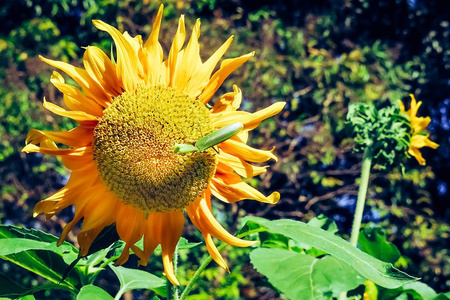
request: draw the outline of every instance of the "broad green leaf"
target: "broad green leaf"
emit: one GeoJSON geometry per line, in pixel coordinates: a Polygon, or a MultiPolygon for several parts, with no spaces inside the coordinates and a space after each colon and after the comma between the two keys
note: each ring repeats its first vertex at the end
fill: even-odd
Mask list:
{"type": "Polygon", "coordinates": [[[310,220],[307,224],[310,226],[321,228],[325,230],[334,234],[338,232],[338,229],[336,224],[335,221],[321,214],[321,215],[318,216],[310,220]]]}
{"type": "Polygon", "coordinates": [[[64,254],[64,259],[66,263],[69,263],[75,259],[78,255],[78,250],[69,243],[65,242],[57,248],[56,244],[58,237],[39,230],[22,228],[14,226],[10,226],[0,225],[0,238],[2,245],[0,249],[0,255],[6,255],[20,252],[26,250],[47,250],[62,254],[64,254]],[[15,243],[17,242],[15,247],[10,245],[15,243]]]}
{"type": "MultiPolygon", "coordinates": [[[[78,250],[68,243],[64,243],[59,247],[56,246],[57,237],[38,230],[21,228],[12,226],[6,226],[0,225],[0,240],[1,244],[6,246],[0,249],[4,255],[0,254],[0,259],[8,260],[32,272],[41,276],[54,283],[59,284],[62,278],[64,271],[68,266],[78,255],[78,250]],[[17,240],[17,250],[13,245],[17,240]]],[[[74,290],[80,285],[80,277],[84,275],[77,270],[71,273],[71,276],[60,284],[74,290]]]]}
{"type": "Polygon", "coordinates": [[[114,298],[105,291],[102,289],[96,286],[92,285],[86,285],[81,289],[79,294],[77,296],[77,300],[113,300],[114,298]]]}
{"type": "Polygon", "coordinates": [[[349,264],[363,276],[381,286],[388,288],[396,288],[405,284],[419,280],[395,268],[392,264],[381,261],[359,250],[341,238],[319,228],[313,227],[301,222],[286,219],[273,221],[262,221],[261,218],[254,218],[248,217],[249,220],[253,220],[266,228],[272,233],[282,234],[298,242],[306,243],[313,247],[325,252],[349,264]]]}
{"type": "Polygon", "coordinates": [[[391,243],[386,240],[386,234],[383,229],[378,227],[372,228],[367,228],[360,232],[358,239],[358,244],[361,250],[369,254],[374,257],[386,262],[394,263],[400,258],[401,254],[397,247],[391,243]]]}
{"type": "Polygon", "coordinates": [[[140,270],[124,268],[125,267],[116,267],[109,265],[114,272],[118,278],[120,282],[120,289],[116,295],[116,299],[120,298],[118,296],[129,290],[138,289],[150,289],[159,293],[161,293],[161,289],[157,289],[166,285],[166,281],[150,273],[140,270]]]}
{"type": "Polygon", "coordinates": [[[32,294],[36,292],[41,290],[60,289],[68,289],[63,286],[59,284],[51,283],[46,284],[37,286],[22,286],[14,282],[10,279],[4,275],[0,275],[0,299],[6,299],[2,297],[6,297],[8,299],[35,299],[32,294]]]}
{"type": "Polygon", "coordinates": [[[274,234],[267,232],[260,232],[261,247],[268,248],[270,248],[289,249],[289,240],[286,236],[279,234],[274,234]]]}
{"type": "Polygon", "coordinates": [[[424,283],[420,282],[415,282],[404,285],[402,288],[405,293],[412,295],[415,300],[432,300],[436,298],[437,297],[437,293],[430,287],[424,283]]]}
{"type": "Polygon", "coordinates": [[[254,250],[250,253],[250,258],[257,271],[265,275],[270,280],[268,281],[291,299],[325,299],[332,295],[337,297],[341,292],[345,292],[353,289],[364,283],[364,279],[350,266],[346,263],[330,256],[326,256],[320,259],[315,258],[309,255],[280,249],[259,248],[254,250]]]}

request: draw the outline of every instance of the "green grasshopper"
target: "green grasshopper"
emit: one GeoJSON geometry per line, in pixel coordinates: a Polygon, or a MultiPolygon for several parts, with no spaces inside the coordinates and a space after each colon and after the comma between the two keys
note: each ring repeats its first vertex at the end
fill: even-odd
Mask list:
{"type": "Polygon", "coordinates": [[[193,152],[199,152],[203,151],[220,143],[232,137],[237,134],[242,130],[244,126],[242,123],[238,122],[224,127],[217,130],[199,139],[194,145],[190,144],[176,144],[174,150],[175,153],[181,153],[183,154],[193,152]]]}

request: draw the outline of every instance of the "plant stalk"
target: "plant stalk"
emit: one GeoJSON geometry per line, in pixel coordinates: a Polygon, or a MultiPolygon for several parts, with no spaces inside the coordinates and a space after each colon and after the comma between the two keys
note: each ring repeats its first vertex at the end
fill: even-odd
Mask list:
{"type": "Polygon", "coordinates": [[[355,247],[357,246],[357,243],[363,215],[370,174],[372,159],[371,154],[370,147],[366,147],[364,152],[361,172],[361,176],[359,189],[358,193],[355,213],[352,227],[350,243],[355,247]]]}
{"type": "MultiPolygon", "coordinates": [[[[166,283],[167,293],[167,299],[170,300],[179,300],[178,288],[171,283],[169,279],[168,278],[166,283]]],[[[175,276],[177,272],[178,258],[178,247],[176,247],[175,250],[173,258],[174,275],[175,273],[175,276]]]]}

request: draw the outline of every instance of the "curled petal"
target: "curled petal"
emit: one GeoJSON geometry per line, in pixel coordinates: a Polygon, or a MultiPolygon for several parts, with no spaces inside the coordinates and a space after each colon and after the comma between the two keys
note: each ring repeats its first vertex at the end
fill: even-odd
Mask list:
{"type": "Polygon", "coordinates": [[[226,111],[215,114],[213,112],[211,115],[213,123],[216,128],[220,128],[237,122],[241,122],[244,126],[244,130],[251,130],[259,126],[262,121],[279,113],[285,106],[286,102],[277,102],[268,107],[258,111],[259,112],[251,113],[240,111],[226,111]]]}
{"type": "Polygon", "coordinates": [[[221,151],[218,156],[219,162],[218,169],[223,168],[222,164],[227,166],[233,169],[239,175],[247,178],[251,178],[260,174],[265,173],[268,166],[254,166],[246,162],[242,159],[221,151]]]}
{"type": "Polygon", "coordinates": [[[194,218],[201,224],[202,228],[204,228],[204,233],[208,233],[217,238],[231,245],[241,247],[247,247],[252,245],[256,242],[252,241],[248,241],[237,238],[226,231],[217,221],[211,213],[207,205],[206,200],[202,198],[198,200],[193,203],[186,209],[191,219],[194,218]]]}
{"type": "Polygon", "coordinates": [[[233,85],[233,89],[234,91],[223,95],[215,104],[211,110],[212,113],[219,113],[225,111],[235,111],[239,108],[242,101],[242,93],[240,89],[235,85],[233,85]]]}
{"type": "Polygon", "coordinates": [[[249,146],[243,143],[236,141],[232,139],[229,139],[219,144],[219,148],[224,151],[230,154],[240,158],[247,161],[254,162],[264,162],[270,159],[278,160],[276,156],[272,153],[275,148],[270,151],[256,149],[249,146]]]}
{"type": "Polygon", "coordinates": [[[93,129],[90,129],[82,127],[77,127],[69,131],[63,132],[59,132],[43,131],[35,129],[31,129],[28,134],[26,139],[26,143],[38,144],[41,140],[45,139],[49,139],[55,142],[70,146],[78,147],[87,146],[92,144],[93,136],[93,129]]]}
{"type": "Polygon", "coordinates": [[[278,202],[280,198],[280,194],[277,192],[275,192],[266,197],[262,193],[245,183],[241,181],[240,177],[234,174],[221,174],[223,175],[213,177],[211,184],[211,189],[214,195],[223,201],[229,203],[233,203],[245,199],[252,199],[261,202],[265,203],[274,204],[278,202]]]}
{"type": "Polygon", "coordinates": [[[229,269],[225,261],[218,250],[214,243],[210,234],[203,234],[207,248],[208,252],[217,264],[228,272],[229,272],[229,269]]]}

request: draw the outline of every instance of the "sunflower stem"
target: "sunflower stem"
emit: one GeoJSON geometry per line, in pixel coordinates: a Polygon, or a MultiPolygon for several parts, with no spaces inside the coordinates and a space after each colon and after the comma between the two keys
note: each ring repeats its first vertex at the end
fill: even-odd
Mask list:
{"type": "Polygon", "coordinates": [[[370,147],[366,147],[364,152],[361,172],[361,176],[359,189],[358,193],[355,213],[352,228],[350,242],[356,248],[363,215],[365,204],[366,196],[367,192],[371,166],[372,162],[371,151],[370,147]]]}
{"type": "MultiPolygon", "coordinates": [[[[169,279],[168,278],[166,282],[167,294],[167,300],[179,300],[179,297],[178,288],[171,283],[169,279]]],[[[174,273],[176,277],[177,272],[178,258],[178,247],[175,248],[172,264],[173,262],[174,273]]]]}
{"type": "MultiPolygon", "coordinates": [[[[209,255],[202,263],[197,270],[182,293],[179,300],[185,300],[193,288],[195,283],[197,282],[200,277],[200,276],[212,260],[212,257],[209,255]]],[[[223,242],[218,248],[218,251],[222,251],[228,244],[223,242]]]]}

